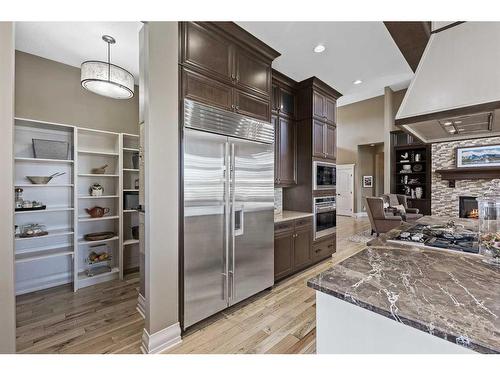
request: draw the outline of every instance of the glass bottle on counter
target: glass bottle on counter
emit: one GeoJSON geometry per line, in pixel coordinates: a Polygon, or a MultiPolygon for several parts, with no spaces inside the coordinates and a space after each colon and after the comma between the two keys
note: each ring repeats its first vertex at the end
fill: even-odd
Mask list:
{"type": "Polygon", "coordinates": [[[488,192],[482,197],[477,197],[479,214],[479,253],[484,256],[484,261],[490,264],[500,266],[500,196],[499,192],[500,184],[500,180],[496,179],[492,181],[492,185],[488,192]]]}

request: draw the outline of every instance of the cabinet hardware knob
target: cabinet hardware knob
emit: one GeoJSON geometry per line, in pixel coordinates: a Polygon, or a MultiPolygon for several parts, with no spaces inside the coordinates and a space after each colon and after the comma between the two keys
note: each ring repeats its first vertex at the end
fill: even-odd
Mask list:
{"type": "Polygon", "coordinates": [[[234,73],[232,74],[231,75],[231,79],[234,80],[236,78],[234,73]]]}
{"type": "Polygon", "coordinates": [[[237,82],[238,81],[240,80],[240,76],[238,74],[236,77],[237,82]]]}
{"type": "Polygon", "coordinates": [[[236,107],[236,110],[239,110],[239,105],[236,105],[235,109],[236,107]]]}

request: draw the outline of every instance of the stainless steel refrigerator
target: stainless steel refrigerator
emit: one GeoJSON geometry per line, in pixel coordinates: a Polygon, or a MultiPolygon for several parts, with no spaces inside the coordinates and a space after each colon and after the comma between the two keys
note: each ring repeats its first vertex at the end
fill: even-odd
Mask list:
{"type": "Polygon", "coordinates": [[[271,124],[251,119],[238,114],[221,110],[186,100],[184,106],[184,249],[184,329],[204,319],[273,285],[274,279],[274,215],[274,130],[271,124]]]}

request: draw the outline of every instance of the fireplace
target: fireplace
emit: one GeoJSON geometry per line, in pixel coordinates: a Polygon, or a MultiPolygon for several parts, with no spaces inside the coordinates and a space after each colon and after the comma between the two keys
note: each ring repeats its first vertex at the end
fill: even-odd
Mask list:
{"type": "Polygon", "coordinates": [[[478,203],[476,199],[476,197],[468,196],[459,196],[459,217],[462,218],[472,218],[477,219],[478,217],[478,203]]]}

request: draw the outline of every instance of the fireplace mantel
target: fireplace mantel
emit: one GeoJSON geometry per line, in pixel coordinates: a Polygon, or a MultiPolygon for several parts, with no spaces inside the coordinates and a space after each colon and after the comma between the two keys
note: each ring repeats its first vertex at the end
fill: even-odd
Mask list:
{"type": "Polygon", "coordinates": [[[493,167],[470,167],[464,168],[442,169],[436,170],[435,172],[441,175],[442,179],[449,180],[449,187],[455,187],[455,181],[458,180],[488,179],[500,178],[500,167],[497,166],[493,167]]]}

